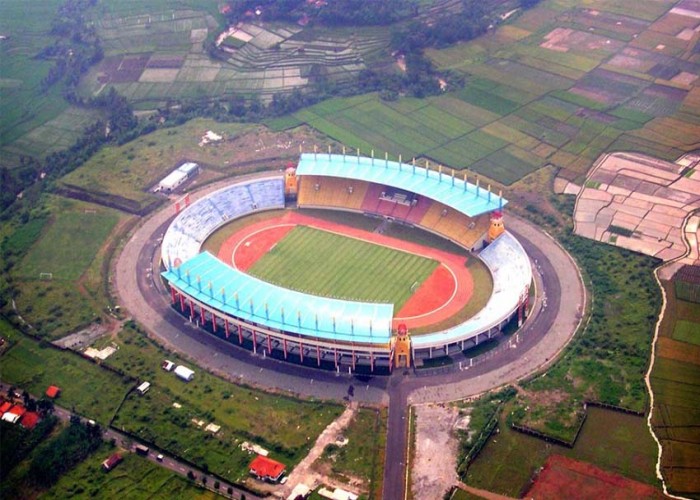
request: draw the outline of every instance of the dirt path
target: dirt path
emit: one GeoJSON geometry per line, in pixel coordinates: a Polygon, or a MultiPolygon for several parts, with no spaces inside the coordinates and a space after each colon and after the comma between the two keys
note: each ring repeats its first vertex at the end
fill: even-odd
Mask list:
{"type": "Polygon", "coordinates": [[[355,415],[358,409],[357,403],[352,402],[338,418],[327,426],[319,436],[314,445],[307,455],[293,470],[289,475],[286,484],[278,491],[274,495],[280,498],[287,498],[297,484],[302,483],[313,489],[319,484],[321,478],[320,474],[312,470],[313,463],[322,455],[325,448],[328,444],[334,443],[347,427],[352,419],[355,415]]]}
{"type": "Polygon", "coordinates": [[[457,482],[457,487],[467,492],[479,497],[489,500],[515,500],[511,497],[503,496],[489,491],[476,488],[467,485],[461,482],[457,482]]]}

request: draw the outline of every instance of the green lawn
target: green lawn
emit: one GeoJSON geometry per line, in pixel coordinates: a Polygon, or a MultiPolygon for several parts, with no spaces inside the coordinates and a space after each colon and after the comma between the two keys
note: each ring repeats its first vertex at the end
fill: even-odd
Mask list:
{"type": "Polygon", "coordinates": [[[297,226],[270,251],[255,263],[249,272],[256,277],[289,288],[317,295],[334,297],[350,300],[393,303],[398,310],[412,294],[412,284],[422,283],[438,265],[437,261],[363,241],[304,226],[297,226]]]}
{"type": "Polygon", "coordinates": [[[133,384],[74,353],[56,350],[23,335],[15,330],[3,320],[0,324],[0,334],[14,345],[0,357],[0,378],[4,382],[16,385],[38,397],[42,396],[49,385],[57,385],[63,390],[56,404],[75,410],[78,413],[104,424],[108,423],[128,390],[133,384]]]}

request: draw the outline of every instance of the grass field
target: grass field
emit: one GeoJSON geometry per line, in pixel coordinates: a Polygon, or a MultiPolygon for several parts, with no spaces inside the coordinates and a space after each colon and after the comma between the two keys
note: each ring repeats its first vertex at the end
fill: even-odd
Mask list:
{"type": "MultiPolygon", "coordinates": [[[[113,425],[122,428],[159,447],[187,459],[234,481],[239,481],[246,477],[250,454],[241,450],[240,445],[245,440],[256,443],[270,450],[272,457],[289,465],[295,464],[304,454],[324,428],[342,412],[342,406],[326,402],[301,400],[282,395],[264,392],[247,386],[230,383],[196,368],[196,378],[187,384],[159,367],[164,358],[189,366],[193,364],[155,344],[142,333],[128,326],[119,335],[116,341],[119,350],[104,362],[153,384],[146,396],[130,395],[114,420],[113,425]],[[203,429],[211,421],[222,427],[215,435],[203,429]],[[204,427],[193,424],[192,419],[205,421],[204,427]],[[178,409],[173,403],[181,405],[178,409]]],[[[111,341],[104,339],[100,345],[108,345],[111,341]]]]}
{"type": "Polygon", "coordinates": [[[117,450],[105,444],[83,462],[63,476],[49,491],[43,494],[43,498],[61,499],[68,498],[144,498],[165,500],[174,498],[185,499],[215,499],[217,495],[196,486],[185,478],[130,452],[121,452],[124,459],[113,471],[105,473],[101,466],[102,461],[117,450]]]}
{"type": "Polygon", "coordinates": [[[398,310],[412,294],[411,286],[415,283],[422,283],[438,265],[437,261],[359,240],[304,226],[297,226],[281,241],[255,263],[249,271],[253,276],[289,288],[317,295],[362,301],[393,303],[398,310]]]}
{"type": "Polygon", "coordinates": [[[49,385],[56,385],[63,389],[57,403],[87,417],[106,425],[111,419],[119,404],[133,384],[124,380],[119,376],[105,370],[73,353],[60,351],[44,345],[16,331],[5,321],[0,321],[0,334],[14,345],[3,354],[1,360],[0,377],[3,382],[14,384],[38,397],[42,395],[49,385]]]}
{"type": "Polygon", "coordinates": [[[81,326],[93,321],[107,305],[102,275],[106,253],[105,242],[124,216],[113,210],[78,201],[55,197],[47,197],[43,207],[43,214],[30,223],[31,232],[23,226],[8,238],[9,245],[19,246],[20,259],[10,272],[20,293],[16,299],[18,309],[24,318],[32,324],[38,334],[52,338],[58,338],[81,326]],[[41,279],[41,273],[51,273],[51,279],[41,279]]]}

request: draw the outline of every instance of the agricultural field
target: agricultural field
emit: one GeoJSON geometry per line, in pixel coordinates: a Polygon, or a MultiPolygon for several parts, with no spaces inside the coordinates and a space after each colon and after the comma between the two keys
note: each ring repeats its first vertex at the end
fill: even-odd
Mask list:
{"type": "Polygon", "coordinates": [[[507,404],[499,425],[499,432],[493,434],[476,459],[467,470],[464,482],[468,485],[513,497],[520,497],[532,477],[551,454],[558,454],[593,464],[605,470],[619,474],[631,479],[659,487],[654,468],[657,450],[644,418],[592,407],[588,409],[588,415],[574,448],[568,448],[547,442],[512,430],[507,423],[507,418],[513,408],[507,404]]]}
{"type": "Polygon", "coordinates": [[[103,43],[106,57],[81,80],[81,92],[85,95],[95,95],[112,86],[139,108],[150,109],[171,99],[217,97],[228,94],[258,95],[267,102],[275,93],[284,93],[309,85],[314,71],[322,71],[330,81],[347,82],[355,78],[358,72],[382,57],[388,44],[389,31],[373,28],[336,29],[304,28],[296,24],[246,22],[234,28],[226,29],[214,3],[198,0],[183,2],[124,2],[113,0],[99,4],[92,14],[94,25],[103,43]],[[204,43],[215,39],[221,46],[220,58],[213,59],[205,52],[204,43]]]}
{"type": "Polygon", "coordinates": [[[199,369],[193,381],[186,383],[159,367],[165,358],[191,367],[191,363],[157,345],[131,324],[119,333],[117,340],[104,339],[94,347],[114,345],[119,349],[104,362],[152,384],[151,390],[143,396],[131,393],[111,424],[173,454],[187,459],[233,481],[240,481],[246,477],[250,455],[239,447],[244,440],[263,446],[270,451],[271,457],[290,466],[302,458],[322,430],[342,412],[342,405],[317,401],[307,401],[261,391],[242,384],[233,384],[199,369]],[[210,422],[222,427],[215,433],[205,429],[210,422]]]}
{"type": "Polygon", "coordinates": [[[422,283],[438,265],[437,261],[386,247],[304,226],[297,226],[249,269],[250,274],[271,283],[312,294],[359,301],[393,303],[398,311],[411,294],[413,283],[422,283]],[[320,267],[319,262],[325,263],[320,267]]]}
{"type": "Polygon", "coordinates": [[[0,40],[0,111],[0,154],[3,166],[13,167],[19,165],[21,156],[39,156],[65,147],[73,143],[93,116],[91,112],[70,106],[63,98],[58,87],[43,91],[40,84],[54,62],[39,59],[34,56],[49,43],[50,22],[62,0],[48,0],[44,2],[19,2],[12,0],[0,0],[0,34],[7,38],[0,40]]]}
{"type": "Polygon", "coordinates": [[[178,499],[213,499],[218,497],[214,493],[198,487],[183,477],[132,453],[122,453],[124,460],[117,468],[107,474],[101,467],[102,462],[116,450],[105,443],[84,461],[66,474],[48,491],[43,494],[43,498],[53,499],[76,498],[109,498],[122,497],[127,498],[178,499]]]}
{"type": "Polygon", "coordinates": [[[676,285],[681,284],[676,277],[673,282],[663,282],[667,298],[667,308],[660,328],[655,360],[651,378],[651,382],[655,397],[653,424],[663,447],[661,469],[671,492],[685,496],[696,496],[700,490],[700,472],[696,458],[696,451],[700,445],[700,431],[696,425],[700,415],[700,304],[679,299],[676,294],[676,285]]]}
{"type": "Polygon", "coordinates": [[[126,218],[114,210],[60,197],[48,197],[42,210],[28,225],[21,226],[7,238],[6,245],[19,257],[11,272],[18,295],[15,299],[17,307],[24,319],[30,323],[36,334],[53,339],[63,336],[79,327],[94,321],[100,311],[107,307],[102,273],[106,250],[105,243],[114,228],[126,218]]]}
{"type": "Polygon", "coordinates": [[[586,10],[574,2],[547,2],[508,21],[491,34],[441,50],[430,49],[427,53],[439,69],[455,71],[466,75],[465,88],[422,100],[404,98],[388,103],[373,95],[327,101],[295,113],[289,124],[304,122],[351,148],[379,151],[467,170],[508,186],[548,164],[559,168],[561,177],[579,181],[600,154],[610,150],[635,150],[670,160],[697,147],[699,105],[696,86],[700,68],[687,36],[698,24],[694,11],[665,13],[669,6],[656,2],[627,0],[623,2],[595,2],[586,10]]]}
{"type": "Polygon", "coordinates": [[[2,354],[0,377],[3,382],[16,385],[38,397],[42,395],[49,385],[57,385],[62,389],[58,404],[66,407],[87,418],[91,418],[104,425],[108,424],[133,383],[71,352],[65,352],[49,347],[18,332],[3,320],[0,324],[0,333],[12,346],[2,354]]]}

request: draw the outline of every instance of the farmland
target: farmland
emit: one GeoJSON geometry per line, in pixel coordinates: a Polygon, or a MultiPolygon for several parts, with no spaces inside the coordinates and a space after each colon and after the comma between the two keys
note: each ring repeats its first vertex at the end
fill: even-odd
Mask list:
{"type": "Polygon", "coordinates": [[[7,38],[0,41],[0,91],[2,95],[0,102],[0,150],[4,166],[18,166],[20,156],[34,155],[39,156],[68,146],[74,142],[84,127],[94,116],[92,112],[70,106],[63,98],[59,88],[52,88],[47,91],[41,91],[41,82],[52,65],[51,61],[39,59],[34,56],[47,44],[51,20],[62,0],[51,0],[31,4],[9,0],[1,0],[0,33],[7,38]]]}
{"type": "Polygon", "coordinates": [[[402,98],[396,101],[383,101],[376,95],[326,101],[294,114],[290,125],[302,121],[350,147],[383,152],[468,170],[508,186],[546,165],[554,164],[563,178],[579,180],[601,153],[610,150],[636,150],[671,160],[696,146],[698,134],[696,117],[700,109],[695,84],[699,70],[695,56],[678,48],[688,48],[681,31],[694,23],[691,18],[664,13],[667,7],[656,2],[628,2],[596,2],[595,10],[575,9],[575,2],[546,3],[519,16],[490,35],[440,50],[427,51],[438,68],[462,73],[467,79],[464,89],[421,100],[402,98]]]}
{"type": "Polygon", "coordinates": [[[338,297],[348,300],[394,303],[397,311],[409,297],[413,283],[422,283],[438,265],[436,261],[385,247],[303,226],[297,226],[269,252],[256,262],[249,271],[252,275],[281,286],[317,295],[338,297]],[[338,273],[340,267],[343,271],[338,273]]]}
{"type": "Polygon", "coordinates": [[[305,87],[310,83],[312,71],[322,70],[330,81],[347,82],[355,78],[358,72],[381,56],[388,43],[388,31],[375,28],[331,29],[313,28],[305,29],[295,24],[247,22],[237,27],[225,41],[217,59],[211,59],[204,49],[204,42],[216,38],[224,28],[224,20],[211,2],[196,0],[174,4],[170,2],[122,2],[113,0],[101,4],[93,14],[94,24],[105,47],[106,58],[90,71],[80,84],[83,95],[97,95],[107,86],[112,86],[140,108],[151,109],[169,99],[186,99],[237,94],[258,95],[267,101],[276,93],[283,93],[305,87]]]}
{"type": "Polygon", "coordinates": [[[676,296],[674,282],[664,282],[667,299],[667,308],[660,329],[655,362],[651,376],[652,387],[655,396],[653,422],[657,435],[662,442],[663,448],[661,467],[671,492],[682,495],[693,495],[699,490],[697,461],[693,458],[700,442],[700,434],[696,424],[700,414],[700,347],[700,304],[681,300],[676,296]]]}
{"type": "Polygon", "coordinates": [[[532,476],[551,454],[559,454],[594,464],[602,468],[642,482],[658,486],[654,473],[656,454],[654,442],[648,432],[644,418],[596,408],[589,408],[589,415],[575,446],[571,449],[516,432],[507,425],[505,416],[512,410],[507,405],[498,428],[500,432],[492,437],[467,471],[465,482],[470,485],[513,497],[520,495],[532,476]]]}

